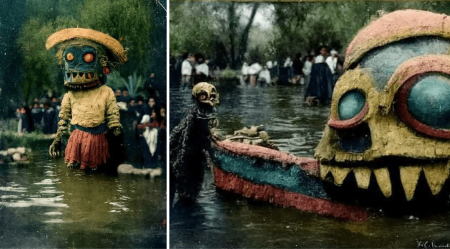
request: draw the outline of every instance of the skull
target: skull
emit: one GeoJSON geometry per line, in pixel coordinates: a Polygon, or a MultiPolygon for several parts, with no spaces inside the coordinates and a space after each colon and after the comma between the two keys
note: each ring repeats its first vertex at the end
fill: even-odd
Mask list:
{"type": "Polygon", "coordinates": [[[204,82],[203,82],[196,84],[193,88],[192,93],[193,97],[199,101],[201,103],[209,105],[213,107],[219,104],[219,94],[216,89],[214,85],[204,82]]]}
{"type": "Polygon", "coordinates": [[[379,197],[383,200],[405,200],[410,201],[419,196],[442,196],[449,177],[450,141],[450,19],[445,16],[423,11],[403,10],[384,15],[360,31],[350,44],[346,51],[345,71],[336,84],[333,94],[329,120],[315,154],[320,164],[320,174],[322,179],[331,183],[337,189],[352,188],[361,193],[379,197]]]}
{"type": "Polygon", "coordinates": [[[64,85],[75,88],[89,85],[90,83],[97,82],[103,75],[103,68],[102,63],[106,65],[105,61],[108,61],[105,50],[102,46],[90,41],[82,39],[78,39],[70,42],[61,50],[64,80],[64,85]]]}

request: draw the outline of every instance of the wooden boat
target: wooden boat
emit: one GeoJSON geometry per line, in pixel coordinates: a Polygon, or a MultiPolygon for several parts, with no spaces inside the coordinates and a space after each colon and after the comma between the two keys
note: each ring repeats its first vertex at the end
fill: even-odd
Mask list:
{"type": "Polygon", "coordinates": [[[304,211],[337,218],[354,221],[366,221],[372,214],[365,207],[333,200],[325,190],[323,183],[319,177],[320,171],[318,162],[311,158],[301,158],[282,152],[258,146],[232,142],[219,142],[215,143],[216,159],[213,169],[214,181],[216,188],[259,201],[267,202],[284,207],[291,207],[304,211]]]}

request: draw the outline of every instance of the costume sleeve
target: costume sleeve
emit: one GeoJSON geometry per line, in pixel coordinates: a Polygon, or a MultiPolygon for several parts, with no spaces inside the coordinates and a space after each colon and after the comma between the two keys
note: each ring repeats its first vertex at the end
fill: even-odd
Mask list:
{"type": "Polygon", "coordinates": [[[110,129],[118,127],[122,127],[120,123],[120,117],[119,108],[117,104],[116,98],[112,90],[109,87],[106,102],[106,120],[108,128],[110,129]]]}
{"type": "Polygon", "coordinates": [[[70,97],[70,92],[65,94],[61,103],[61,109],[59,115],[59,119],[61,120],[65,120],[67,121],[71,119],[72,114],[71,109],[72,111],[70,97]]]}

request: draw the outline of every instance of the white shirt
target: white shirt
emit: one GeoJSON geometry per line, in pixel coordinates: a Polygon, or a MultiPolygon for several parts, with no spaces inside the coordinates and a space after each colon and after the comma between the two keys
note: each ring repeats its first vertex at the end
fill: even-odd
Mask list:
{"type": "Polygon", "coordinates": [[[202,64],[195,65],[197,66],[195,67],[196,69],[197,74],[202,73],[206,76],[209,76],[209,70],[208,66],[204,63],[202,64]]]}
{"type": "Polygon", "coordinates": [[[289,56],[285,61],[284,66],[284,67],[288,67],[292,66],[292,62],[289,56]]]}
{"type": "Polygon", "coordinates": [[[325,58],[321,55],[317,55],[319,56],[315,57],[315,63],[321,63],[325,62],[325,58]]]}
{"type": "Polygon", "coordinates": [[[335,57],[331,57],[331,56],[326,59],[326,63],[327,63],[330,69],[332,74],[334,74],[336,70],[337,62],[337,58],[335,57]]]}
{"type": "Polygon", "coordinates": [[[304,75],[307,76],[309,76],[311,73],[312,68],[312,64],[311,62],[307,60],[306,62],[305,60],[304,66],[302,70],[304,75]]]}
{"type": "Polygon", "coordinates": [[[242,67],[242,71],[241,69],[242,75],[248,75],[249,73],[248,74],[249,67],[247,63],[244,63],[242,67]]]}
{"type": "Polygon", "coordinates": [[[255,63],[251,65],[248,70],[248,74],[252,75],[256,75],[259,74],[259,73],[262,69],[261,65],[259,63],[255,63]]]}
{"type": "Polygon", "coordinates": [[[192,67],[189,61],[187,59],[182,62],[182,75],[189,75],[189,77],[192,73],[192,67]]]}
{"type": "Polygon", "coordinates": [[[259,78],[261,79],[265,79],[266,83],[270,83],[271,81],[270,73],[269,70],[265,69],[263,69],[259,74],[259,78]]]}

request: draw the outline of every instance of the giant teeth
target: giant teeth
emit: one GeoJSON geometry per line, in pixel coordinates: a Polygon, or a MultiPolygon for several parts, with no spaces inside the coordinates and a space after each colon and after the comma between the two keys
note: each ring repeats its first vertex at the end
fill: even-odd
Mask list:
{"type": "Polygon", "coordinates": [[[422,167],[414,166],[410,166],[408,167],[400,167],[400,176],[401,180],[407,200],[409,201],[413,198],[417,183],[422,170],[422,167]]]}
{"type": "Polygon", "coordinates": [[[373,171],[379,187],[381,191],[385,197],[390,197],[392,194],[392,187],[390,179],[389,170],[386,168],[377,168],[379,169],[374,169],[373,171]]]}
{"type": "Polygon", "coordinates": [[[354,168],[353,170],[356,180],[358,187],[364,189],[368,189],[370,181],[371,174],[371,170],[368,168],[360,167],[362,168],[354,168]]]}
{"type": "Polygon", "coordinates": [[[449,169],[447,163],[444,164],[440,163],[442,164],[428,165],[423,167],[423,170],[428,183],[430,189],[433,195],[434,195],[438,194],[441,190],[445,182],[449,176],[449,169]]]}
{"type": "Polygon", "coordinates": [[[324,180],[326,177],[328,173],[329,171],[330,173],[331,168],[332,167],[328,166],[320,164],[320,175],[322,180],[324,180]]]}
{"type": "Polygon", "coordinates": [[[343,184],[343,182],[347,176],[348,174],[351,170],[351,168],[350,168],[332,167],[331,170],[332,173],[334,178],[335,185],[339,185],[339,186],[343,184]]]}

